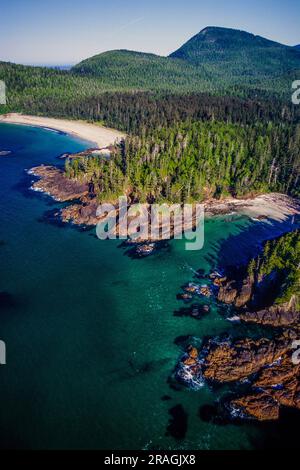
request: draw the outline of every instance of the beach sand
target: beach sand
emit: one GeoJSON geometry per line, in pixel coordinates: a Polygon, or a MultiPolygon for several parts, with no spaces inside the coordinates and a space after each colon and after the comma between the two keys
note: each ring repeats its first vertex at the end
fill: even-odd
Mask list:
{"type": "Polygon", "coordinates": [[[280,193],[270,193],[253,197],[255,198],[240,199],[228,198],[222,201],[209,201],[205,202],[205,210],[208,215],[235,213],[244,214],[255,220],[261,220],[268,219],[283,222],[289,218],[300,214],[300,200],[280,193]]]}
{"type": "Polygon", "coordinates": [[[102,126],[94,124],[91,124],[81,121],[34,116],[25,115],[16,113],[5,114],[0,116],[0,122],[12,124],[26,125],[45,128],[52,129],[64,132],[68,134],[73,135],[90,142],[99,149],[107,147],[111,145],[125,137],[125,134],[113,129],[106,128],[102,126]]]}

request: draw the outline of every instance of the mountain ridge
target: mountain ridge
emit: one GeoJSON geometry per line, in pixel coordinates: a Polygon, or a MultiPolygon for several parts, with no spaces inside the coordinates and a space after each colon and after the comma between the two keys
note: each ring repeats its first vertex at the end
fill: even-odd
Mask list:
{"type": "Polygon", "coordinates": [[[245,31],[228,28],[218,27],[206,27],[190,39],[174,52],[170,54],[171,58],[179,58],[195,65],[211,65],[223,73],[235,64],[237,65],[237,74],[253,74],[253,70],[262,75],[273,75],[277,73],[284,74],[288,70],[299,68],[300,58],[300,54],[295,47],[285,45],[245,31]]]}
{"type": "Polygon", "coordinates": [[[179,48],[168,56],[162,56],[152,53],[120,49],[99,53],[80,62],[67,71],[58,71],[44,67],[23,66],[0,61],[0,79],[7,83],[9,100],[12,93],[18,100],[20,95],[26,96],[30,93],[28,83],[33,90],[40,90],[44,101],[45,89],[49,90],[49,95],[55,91],[64,89],[72,98],[74,89],[80,88],[82,96],[97,96],[102,93],[119,91],[132,92],[140,91],[182,93],[205,93],[245,97],[258,97],[279,96],[290,101],[291,83],[300,77],[300,48],[283,45],[274,41],[240,30],[228,28],[208,26],[195,35],[179,48]]]}
{"type": "Polygon", "coordinates": [[[287,46],[280,43],[245,31],[229,28],[208,26],[192,37],[178,49],[166,57],[154,54],[123,49],[104,52],[82,61],[71,69],[71,73],[104,78],[109,77],[118,84],[120,80],[138,88],[144,85],[145,81],[149,79],[154,87],[160,86],[163,81],[173,83],[180,87],[183,81],[190,81],[192,88],[197,90],[197,83],[199,83],[199,89],[213,90],[217,81],[221,84],[222,88],[234,87],[267,88],[271,89],[280,86],[270,82],[274,80],[282,82],[281,86],[286,89],[290,87],[288,83],[290,73],[300,69],[300,51],[297,47],[287,46]]]}

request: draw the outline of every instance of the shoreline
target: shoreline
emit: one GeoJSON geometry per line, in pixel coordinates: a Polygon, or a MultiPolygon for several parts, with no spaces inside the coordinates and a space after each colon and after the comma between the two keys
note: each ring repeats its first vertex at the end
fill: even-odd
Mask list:
{"type": "Polygon", "coordinates": [[[255,221],[272,220],[283,222],[288,218],[300,214],[300,200],[284,194],[282,193],[267,193],[251,197],[245,197],[240,199],[236,198],[227,198],[221,201],[215,200],[204,201],[205,211],[208,216],[221,215],[227,215],[231,213],[245,215],[255,221]]]}
{"type": "Polygon", "coordinates": [[[125,134],[117,130],[103,127],[103,126],[88,123],[81,121],[35,116],[26,115],[19,113],[10,113],[0,116],[0,123],[23,125],[41,128],[54,131],[63,132],[71,136],[74,136],[91,143],[97,147],[97,149],[102,149],[107,147],[124,138],[125,134]]]}

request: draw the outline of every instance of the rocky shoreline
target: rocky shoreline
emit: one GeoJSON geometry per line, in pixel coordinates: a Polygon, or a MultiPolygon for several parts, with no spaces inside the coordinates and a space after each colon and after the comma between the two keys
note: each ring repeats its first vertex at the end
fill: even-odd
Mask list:
{"type": "MultiPolygon", "coordinates": [[[[67,222],[71,222],[76,225],[80,225],[95,226],[101,220],[97,216],[97,211],[98,203],[90,187],[90,182],[86,181],[79,181],[67,178],[62,169],[52,166],[43,165],[31,169],[28,173],[34,175],[40,179],[32,185],[32,189],[46,194],[61,202],[70,201],[68,202],[77,201],[76,202],[62,209],[60,213],[62,221],[67,222]]],[[[242,214],[247,215],[257,221],[270,219],[279,221],[283,221],[300,213],[300,202],[297,200],[283,194],[272,193],[241,199],[227,198],[223,200],[208,200],[203,203],[206,217],[231,214],[242,214]]],[[[171,239],[176,233],[173,224],[171,226],[171,239]]],[[[194,227],[197,219],[194,215],[192,224],[194,227]]],[[[144,241],[142,234],[138,242],[144,241]]],[[[119,223],[122,220],[118,221],[116,229],[119,230],[119,223]]],[[[162,226],[162,234],[167,227],[162,226]]],[[[156,239],[149,239],[155,243],[156,239]]],[[[148,234],[145,240],[149,240],[148,234]]],[[[187,229],[191,227],[183,227],[187,229]]]]}
{"type": "Polygon", "coordinates": [[[181,358],[176,371],[177,380],[194,389],[198,385],[203,386],[205,382],[209,384],[232,384],[246,388],[245,392],[228,395],[223,401],[220,413],[233,419],[255,419],[261,421],[275,420],[279,418],[281,407],[290,407],[300,409],[300,365],[293,363],[292,356],[294,352],[293,341],[299,337],[296,331],[286,331],[272,339],[262,338],[256,340],[248,338],[234,341],[229,339],[222,340],[213,338],[209,340],[199,349],[190,345],[181,358]]]}
{"type": "MultiPolygon", "coordinates": [[[[240,392],[235,392],[223,400],[222,406],[216,407],[218,412],[233,419],[253,419],[261,421],[278,420],[282,407],[300,408],[300,362],[298,357],[300,326],[299,291],[295,283],[295,293],[291,293],[289,301],[278,304],[271,296],[278,291],[279,273],[261,274],[261,268],[267,262],[266,254],[274,261],[277,240],[274,240],[272,245],[265,247],[262,255],[251,261],[247,267],[232,267],[226,275],[216,272],[210,274],[216,300],[221,304],[232,305],[235,315],[229,319],[245,323],[251,323],[264,327],[273,328],[272,339],[268,336],[257,338],[243,338],[234,340],[227,335],[223,338],[210,338],[204,341],[201,347],[189,344],[182,356],[176,369],[176,379],[190,388],[196,388],[200,384],[232,384],[235,388],[239,386],[244,390],[240,392]]],[[[296,250],[292,262],[296,263],[296,272],[299,267],[299,229],[290,234],[278,238],[279,242],[288,237],[296,250]]],[[[289,274],[287,269],[283,272],[287,278],[289,274]]]]}
{"type": "Polygon", "coordinates": [[[86,183],[82,183],[66,178],[63,170],[53,166],[43,165],[30,169],[27,173],[40,179],[32,184],[31,189],[35,191],[44,193],[50,196],[57,201],[61,202],[72,201],[83,197],[88,194],[88,186],[86,183]]]}
{"type": "MultiPolygon", "coordinates": [[[[300,409],[300,368],[292,362],[292,342],[300,337],[299,314],[294,296],[288,302],[278,305],[271,303],[264,305],[258,298],[269,298],[268,292],[273,290],[275,280],[271,276],[261,279],[247,273],[247,267],[234,267],[232,271],[227,273],[219,272],[212,273],[204,282],[190,283],[183,287],[178,297],[188,304],[194,299],[215,297],[219,303],[232,306],[235,310],[235,315],[229,319],[236,321],[271,327],[276,329],[273,340],[265,337],[259,339],[243,338],[238,341],[211,339],[200,348],[190,345],[180,360],[176,370],[177,381],[196,389],[203,386],[205,382],[215,384],[236,384],[247,383],[246,392],[224,400],[222,410],[233,418],[250,418],[262,421],[278,419],[281,407],[286,406],[300,409]]],[[[28,172],[40,179],[33,183],[32,189],[46,193],[59,202],[73,202],[60,210],[60,217],[63,222],[71,222],[77,225],[96,225],[100,220],[96,213],[98,204],[89,183],[66,178],[63,170],[55,167],[41,165],[28,172]]],[[[207,201],[205,205],[206,215],[222,215],[234,212],[256,215],[256,221],[269,217],[282,220],[300,213],[298,201],[280,194],[270,194],[246,200],[207,201]]],[[[195,303],[174,313],[177,316],[189,316],[199,320],[209,313],[211,306],[195,303]]],[[[156,242],[136,239],[135,257],[144,257],[156,251],[156,242]]]]}

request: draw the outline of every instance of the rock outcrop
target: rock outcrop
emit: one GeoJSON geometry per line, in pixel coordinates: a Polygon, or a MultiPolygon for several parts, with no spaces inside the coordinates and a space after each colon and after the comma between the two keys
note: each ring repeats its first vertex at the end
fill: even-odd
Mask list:
{"type": "Polygon", "coordinates": [[[277,306],[272,306],[266,309],[258,311],[247,311],[239,314],[239,319],[244,322],[260,324],[261,325],[277,327],[285,327],[294,326],[300,324],[300,312],[289,308],[288,304],[277,306]]]}
{"type": "Polygon", "coordinates": [[[213,339],[208,341],[201,350],[189,346],[187,352],[182,358],[178,367],[179,378],[188,385],[200,382],[203,378],[210,382],[219,384],[230,383],[240,384],[246,390],[242,395],[225,399],[223,409],[229,411],[232,418],[253,418],[261,421],[278,419],[281,406],[300,409],[300,365],[293,360],[292,338],[297,336],[296,332],[281,335],[273,339],[262,338],[257,340],[248,338],[235,341],[226,340],[219,342],[213,339]]]}
{"type": "Polygon", "coordinates": [[[88,193],[88,184],[66,178],[63,170],[53,166],[49,166],[41,165],[40,167],[35,167],[28,171],[28,174],[38,177],[40,179],[31,186],[33,190],[45,193],[51,196],[56,200],[61,202],[74,200],[82,197],[88,193]]]}
{"type": "Polygon", "coordinates": [[[279,417],[280,407],[279,403],[275,400],[268,394],[264,392],[248,395],[231,401],[229,405],[229,409],[232,415],[242,418],[253,418],[262,421],[277,420],[279,417]]]}
{"type": "Polygon", "coordinates": [[[248,277],[242,281],[242,283],[235,279],[229,279],[226,277],[218,281],[218,285],[215,281],[214,283],[215,286],[219,287],[217,297],[220,302],[228,304],[233,304],[237,308],[243,307],[248,304],[251,300],[253,292],[253,280],[248,277]]]}
{"type": "Polygon", "coordinates": [[[203,374],[206,379],[218,382],[228,382],[239,381],[259,372],[263,368],[272,364],[286,354],[290,347],[290,341],[286,338],[279,338],[275,340],[270,340],[263,338],[256,340],[247,338],[235,342],[225,341],[220,344],[216,344],[213,340],[208,343],[208,351],[203,366],[203,374]]]}

